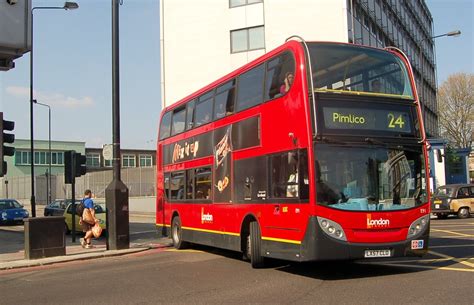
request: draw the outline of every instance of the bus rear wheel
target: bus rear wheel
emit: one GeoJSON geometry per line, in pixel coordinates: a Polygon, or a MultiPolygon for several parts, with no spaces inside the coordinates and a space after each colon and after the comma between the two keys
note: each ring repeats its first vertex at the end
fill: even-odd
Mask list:
{"type": "Polygon", "coordinates": [[[260,268],[264,266],[264,258],[261,254],[261,234],[258,223],[255,220],[250,223],[250,231],[247,237],[246,248],[246,257],[250,259],[251,266],[254,268],[260,268]]]}
{"type": "Polygon", "coordinates": [[[182,249],[186,248],[187,244],[187,243],[182,240],[182,232],[181,221],[179,216],[175,216],[172,221],[171,236],[173,242],[173,246],[177,249],[182,249]]]}

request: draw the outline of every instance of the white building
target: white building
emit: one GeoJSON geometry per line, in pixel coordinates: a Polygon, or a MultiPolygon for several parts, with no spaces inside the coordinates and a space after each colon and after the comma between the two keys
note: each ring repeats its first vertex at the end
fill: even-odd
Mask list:
{"type": "Polygon", "coordinates": [[[348,41],[347,14],[346,0],[293,0],[289,1],[277,0],[205,0],[201,1],[187,0],[161,0],[160,14],[161,26],[161,82],[162,104],[167,106],[175,102],[228,73],[284,43],[285,39],[293,35],[298,35],[308,40],[348,41]]]}
{"type": "Polygon", "coordinates": [[[425,127],[429,138],[438,135],[438,111],[436,101],[436,83],[434,69],[434,58],[433,21],[425,0],[200,0],[161,0],[160,13],[161,27],[161,82],[162,106],[167,106],[173,103],[280,45],[290,36],[297,35],[308,41],[326,41],[349,42],[377,47],[394,46],[403,50],[409,58],[413,67],[423,107],[425,127]]]}

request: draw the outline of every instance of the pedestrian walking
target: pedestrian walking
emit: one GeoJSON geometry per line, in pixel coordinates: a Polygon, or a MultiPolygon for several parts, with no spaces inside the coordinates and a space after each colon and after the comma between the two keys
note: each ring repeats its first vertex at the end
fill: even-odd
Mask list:
{"type": "Polygon", "coordinates": [[[95,217],[95,213],[94,204],[92,198],[92,193],[89,189],[84,192],[84,198],[82,199],[82,203],[84,206],[84,210],[80,219],[79,223],[80,223],[85,234],[84,238],[80,238],[80,242],[83,248],[92,248],[92,244],[91,242],[93,235],[92,229],[95,224],[99,220],[95,217]]]}

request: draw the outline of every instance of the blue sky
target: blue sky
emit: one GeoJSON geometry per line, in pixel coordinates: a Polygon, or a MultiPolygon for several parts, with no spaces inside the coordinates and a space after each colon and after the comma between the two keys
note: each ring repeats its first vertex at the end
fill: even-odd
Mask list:
{"type": "Polygon", "coordinates": [[[470,73],[474,73],[474,61],[473,57],[474,51],[474,25],[473,21],[474,15],[474,0],[426,0],[434,21],[434,35],[440,35],[455,30],[459,30],[463,33],[457,37],[442,37],[435,39],[438,85],[441,85],[447,78],[451,74],[459,72],[470,73]]]}
{"type": "MultiPolygon", "coordinates": [[[[86,147],[99,147],[112,141],[111,52],[111,0],[76,0],[81,8],[72,11],[54,10],[35,10],[34,25],[35,29],[34,54],[35,97],[39,102],[50,104],[52,108],[52,140],[86,141],[86,147]]],[[[159,36],[159,0],[123,0],[120,13],[121,144],[122,148],[154,148],[160,110],[160,59],[159,36]]],[[[474,51],[473,15],[473,0],[426,0],[434,19],[435,35],[459,29],[463,32],[459,38],[445,37],[436,39],[436,48],[438,83],[442,83],[450,74],[457,72],[474,73],[473,55],[474,51]]],[[[7,72],[0,72],[0,108],[6,119],[15,121],[15,138],[29,139],[29,53],[16,60],[16,68],[7,72]]],[[[46,108],[35,105],[35,139],[48,139],[48,113],[46,108]]],[[[33,0],[34,6],[61,6],[65,1],[53,0],[33,0]]]]}

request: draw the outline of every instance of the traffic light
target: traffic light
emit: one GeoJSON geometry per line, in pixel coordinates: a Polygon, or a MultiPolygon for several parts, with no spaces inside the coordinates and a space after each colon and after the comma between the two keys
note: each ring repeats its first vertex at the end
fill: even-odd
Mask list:
{"type": "Polygon", "coordinates": [[[86,156],[82,155],[79,153],[75,153],[75,177],[79,177],[86,174],[86,156]]]}
{"type": "Polygon", "coordinates": [[[0,177],[3,177],[7,172],[7,164],[4,160],[4,156],[13,156],[15,152],[15,148],[3,145],[6,143],[13,143],[15,138],[14,135],[15,134],[5,133],[5,131],[13,131],[14,127],[14,121],[9,121],[3,120],[3,112],[0,112],[0,132],[1,130],[0,139],[0,177]]]}
{"type": "Polygon", "coordinates": [[[65,175],[65,184],[71,184],[75,182],[75,178],[86,174],[86,156],[82,155],[71,150],[72,151],[64,151],[65,175]]]}
{"type": "Polygon", "coordinates": [[[64,158],[65,172],[64,170],[65,176],[65,184],[71,184],[75,181],[75,177],[73,171],[74,171],[74,167],[75,151],[69,150],[71,151],[65,151],[64,154],[64,158]]]}

